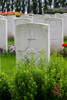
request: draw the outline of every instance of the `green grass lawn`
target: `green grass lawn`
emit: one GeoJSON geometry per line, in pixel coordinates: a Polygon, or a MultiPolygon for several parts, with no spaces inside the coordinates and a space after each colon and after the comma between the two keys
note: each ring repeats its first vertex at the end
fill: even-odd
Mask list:
{"type": "Polygon", "coordinates": [[[6,73],[10,76],[12,76],[14,73],[16,69],[16,58],[15,54],[4,54],[0,56],[1,64],[1,70],[0,68],[1,72],[5,72],[6,73]]]}
{"type": "MultiPolygon", "coordinates": [[[[1,64],[1,72],[5,72],[6,73],[10,76],[14,75],[14,73],[16,70],[16,58],[15,54],[4,54],[0,56],[1,64]]],[[[65,59],[65,63],[67,63],[67,57],[63,58],[65,59]]]]}
{"type": "Polygon", "coordinates": [[[65,44],[67,44],[67,41],[64,41],[65,44]]]}
{"type": "MultiPolygon", "coordinates": [[[[14,73],[16,70],[16,55],[14,54],[2,54],[4,55],[0,55],[0,62],[1,68],[0,66],[1,70],[0,68],[1,72],[5,72],[6,73],[10,76],[14,75],[14,73]]],[[[8,44],[12,43],[10,44],[14,45],[14,41],[9,41],[8,44]]],[[[63,58],[65,59],[65,63],[67,64],[67,57],[63,58]]],[[[67,43],[67,41],[63,42],[66,43],[67,43]]]]}

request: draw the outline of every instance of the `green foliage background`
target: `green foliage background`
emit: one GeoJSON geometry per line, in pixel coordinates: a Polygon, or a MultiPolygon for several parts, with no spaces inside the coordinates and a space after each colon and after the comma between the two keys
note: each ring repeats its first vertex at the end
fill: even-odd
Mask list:
{"type": "MultiPolygon", "coordinates": [[[[42,14],[42,10],[44,13],[50,8],[51,8],[52,0],[47,0],[49,1],[45,0],[44,1],[42,4],[42,0],[31,0],[33,1],[29,0],[0,0],[0,4],[1,8],[0,10],[3,12],[8,11],[14,11],[23,12],[24,13],[27,6],[27,12],[30,13],[38,14],[42,14]]],[[[67,5],[66,0],[54,0],[54,6],[55,8],[66,7],[67,5]]]]}

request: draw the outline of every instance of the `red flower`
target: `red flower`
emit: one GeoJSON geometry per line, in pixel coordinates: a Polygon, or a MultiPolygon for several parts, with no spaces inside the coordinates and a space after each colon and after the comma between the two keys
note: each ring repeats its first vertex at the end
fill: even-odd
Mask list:
{"type": "Polygon", "coordinates": [[[5,12],[3,12],[2,15],[5,16],[5,12]]]}
{"type": "Polygon", "coordinates": [[[61,97],[63,95],[60,93],[61,87],[57,86],[54,86],[53,90],[51,90],[51,91],[54,96],[58,96],[61,97]]]}
{"type": "Polygon", "coordinates": [[[2,15],[5,16],[5,14],[2,15]]]}
{"type": "Polygon", "coordinates": [[[57,90],[61,90],[61,87],[57,86],[55,86],[54,89],[57,90]]]}
{"type": "Polygon", "coordinates": [[[67,44],[62,44],[62,47],[67,47],[67,44]]]}
{"type": "Polygon", "coordinates": [[[57,94],[55,95],[62,96],[61,93],[57,92],[54,92],[57,94]]]}
{"type": "Polygon", "coordinates": [[[58,96],[61,97],[62,95],[59,91],[53,90],[51,91],[54,96],[58,96]]]}

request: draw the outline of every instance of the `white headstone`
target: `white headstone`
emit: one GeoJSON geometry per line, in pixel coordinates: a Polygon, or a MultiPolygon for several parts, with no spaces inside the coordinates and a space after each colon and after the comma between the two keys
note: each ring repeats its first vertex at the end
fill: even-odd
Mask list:
{"type": "Polygon", "coordinates": [[[8,32],[8,38],[14,38],[15,37],[14,30],[14,17],[16,16],[1,16],[0,18],[7,19],[8,32]]]}
{"type": "Polygon", "coordinates": [[[8,21],[7,25],[8,23],[8,38],[14,38],[15,37],[14,30],[14,17],[16,16],[7,16],[5,17],[8,21]]]}
{"type": "Polygon", "coordinates": [[[21,18],[27,18],[32,19],[34,15],[21,15],[20,19],[21,18]]]}
{"type": "Polygon", "coordinates": [[[27,18],[29,17],[25,18],[19,17],[21,18],[14,18],[14,33],[16,36],[16,25],[27,24],[25,23],[33,22],[33,19],[31,18],[27,18]]]}
{"type": "Polygon", "coordinates": [[[23,24],[31,22],[33,22],[33,16],[32,18],[26,17],[28,18],[24,17],[26,18],[23,17],[19,17],[21,18],[14,18],[14,24],[16,25],[23,24]]]}
{"type": "Polygon", "coordinates": [[[32,16],[35,20],[36,18],[41,20],[42,19],[43,20],[45,18],[55,18],[55,14],[46,14],[42,15],[36,15],[32,16]]]}
{"type": "Polygon", "coordinates": [[[44,14],[44,17],[51,18],[55,17],[55,14],[44,14]]]}
{"type": "Polygon", "coordinates": [[[63,20],[63,26],[64,32],[64,36],[67,36],[67,15],[65,14],[55,14],[55,17],[58,18],[62,18],[63,20]]]}
{"type": "Polygon", "coordinates": [[[0,48],[1,48],[7,51],[8,47],[8,35],[7,32],[8,34],[7,27],[7,20],[5,19],[1,19],[0,17],[0,48]]]}
{"type": "Polygon", "coordinates": [[[50,52],[52,53],[56,50],[61,51],[63,49],[61,45],[63,42],[63,20],[58,18],[40,18],[42,19],[35,17],[37,18],[33,18],[33,21],[39,23],[45,23],[50,24],[50,52]]]}
{"type": "MultiPolygon", "coordinates": [[[[8,24],[7,22],[8,28],[8,38],[15,38],[15,23],[14,25],[15,18],[16,20],[19,19],[17,23],[18,25],[20,23],[21,25],[24,21],[23,22],[24,18],[27,23],[27,19],[32,20],[32,16],[30,16],[22,15],[21,17],[9,16],[4,16],[4,18],[8,20],[8,24]],[[22,22],[21,20],[22,18],[22,22]]],[[[29,21],[28,20],[28,22],[29,22],[29,21]]]]}
{"type": "Polygon", "coordinates": [[[33,51],[35,60],[38,59],[39,59],[41,50],[44,50],[47,58],[49,61],[50,55],[50,29],[49,25],[45,24],[30,23],[26,23],[28,24],[21,24],[20,26],[20,24],[16,26],[16,40],[15,38],[16,44],[16,56],[18,60],[19,58],[19,60],[23,58],[25,54],[26,55],[29,57],[33,51]]]}

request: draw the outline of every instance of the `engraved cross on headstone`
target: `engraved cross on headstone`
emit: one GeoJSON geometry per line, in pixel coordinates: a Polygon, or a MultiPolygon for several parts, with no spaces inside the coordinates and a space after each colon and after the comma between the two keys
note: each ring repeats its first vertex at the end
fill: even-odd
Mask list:
{"type": "Polygon", "coordinates": [[[34,38],[34,34],[35,33],[31,32],[30,37],[27,39],[31,41],[32,40],[36,40],[35,36],[34,38]]]}

